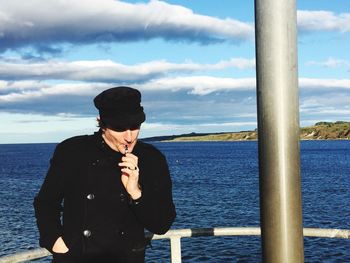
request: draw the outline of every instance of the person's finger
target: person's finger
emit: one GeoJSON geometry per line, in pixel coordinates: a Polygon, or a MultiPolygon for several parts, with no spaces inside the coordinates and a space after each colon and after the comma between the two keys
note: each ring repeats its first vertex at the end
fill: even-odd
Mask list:
{"type": "Polygon", "coordinates": [[[138,171],[139,169],[137,165],[129,162],[121,162],[123,163],[118,163],[119,166],[124,168],[128,168],[130,170],[138,171]]]}
{"type": "Polygon", "coordinates": [[[132,154],[129,153],[127,154],[126,155],[122,157],[122,161],[123,159],[127,160],[130,160],[136,163],[138,162],[138,157],[132,154]]]}
{"type": "Polygon", "coordinates": [[[121,169],[122,173],[127,173],[129,175],[138,177],[139,174],[138,167],[132,167],[134,168],[129,167],[125,167],[121,169]]]}
{"type": "Polygon", "coordinates": [[[132,168],[137,166],[137,162],[136,162],[133,160],[126,159],[122,159],[122,162],[119,164],[123,164],[120,166],[130,167],[132,168]]]}

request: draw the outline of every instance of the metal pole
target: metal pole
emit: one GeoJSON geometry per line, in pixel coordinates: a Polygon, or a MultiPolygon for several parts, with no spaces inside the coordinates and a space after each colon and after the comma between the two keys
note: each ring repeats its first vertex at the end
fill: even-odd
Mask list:
{"type": "Polygon", "coordinates": [[[255,0],[255,22],[256,44],[258,124],[259,150],[260,196],[260,206],[263,262],[281,263],[304,262],[302,217],[301,198],[300,167],[299,123],[298,81],[297,66],[297,39],[296,6],[295,0],[255,0]]]}

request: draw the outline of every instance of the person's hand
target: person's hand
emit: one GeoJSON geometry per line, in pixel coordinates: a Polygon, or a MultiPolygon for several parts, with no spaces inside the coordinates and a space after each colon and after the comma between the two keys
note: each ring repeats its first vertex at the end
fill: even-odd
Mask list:
{"type": "Polygon", "coordinates": [[[122,158],[122,162],[118,165],[123,168],[121,169],[122,173],[121,180],[126,190],[132,199],[135,200],[141,197],[142,194],[139,183],[139,174],[138,161],[138,157],[134,155],[131,153],[126,153],[122,158]]]}
{"type": "Polygon", "coordinates": [[[53,252],[58,253],[67,253],[69,250],[63,240],[62,237],[59,237],[54,244],[53,248],[52,249],[53,252]]]}

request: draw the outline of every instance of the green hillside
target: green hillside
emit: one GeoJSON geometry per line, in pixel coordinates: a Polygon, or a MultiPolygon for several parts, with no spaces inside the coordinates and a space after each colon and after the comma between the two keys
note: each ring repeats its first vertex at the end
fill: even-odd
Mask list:
{"type": "MultiPolygon", "coordinates": [[[[300,138],[303,140],[350,140],[350,122],[340,121],[336,122],[319,122],[312,126],[306,127],[301,128],[300,138]]],[[[228,133],[216,133],[196,134],[196,133],[177,135],[167,136],[147,138],[143,141],[240,141],[257,140],[257,131],[255,130],[253,131],[227,132],[228,133]]]]}

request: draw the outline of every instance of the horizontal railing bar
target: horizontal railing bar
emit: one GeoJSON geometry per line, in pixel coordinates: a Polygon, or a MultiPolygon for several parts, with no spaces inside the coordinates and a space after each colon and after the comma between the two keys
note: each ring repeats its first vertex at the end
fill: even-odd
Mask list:
{"type": "Polygon", "coordinates": [[[10,255],[5,255],[7,256],[0,257],[0,263],[14,263],[28,261],[46,257],[51,255],[51,253],[47,250],[43,248],[36,248],[38,249],[33,249],[31,250],[18,252],[14,254],[10,255]]]}
{"type": "MultiPolygon", "coordinates": [[[[207,236],[257,236],[261,235],[260,227],[224,227],[222,228],[203,228],[181,229],[174,229],[170,230],[163,235],[158,235],[148,234],[147,236],[155,240],[163,239],[180,238],[192,237],[207,236]]],[[[0,263],[14,263],[32,260],[42,258],[51,255],[50,252],[43,248],[36,249],[20,252],[10,255],[0,257],[0,263]]],[[[335,238],[339,238],[350,239],[350,230],[342,229],[332,229],[310,228],[304,228],[303,231],[304,237],[312,237],[335,238]]]]}
{"type": "Polygon", "coordinates": [[[303,230],[304,236],[311,237],[316,237],[335,238],[340,238],[349,239],[350,237],[350,230],[340,229],[329,229],[311,228],[304,228],[303,230]]]}
{"type": "Polygon", "coordinates": [[[256,227],[229,227],[225,228],[203,228],[181,229],[173,229],[162,235],[153,235],[152,239],[156,240],[159,239],[171,238],[173,236],[188,237],[211,236],[229,236],[256,235],[260,235],[260,228],[256,227]]]}
{"type": "MultiPolygon", "coordinates": [[[[187,237],[208,236],[257,236],[261,235],[261,231],[259,227],[227,227],[223,228],[204,228],[182,229],[173,229],[169,231],[163,235],[155,235],[151,238],[155,240],[160,239],[170,238],[173,236],[187,237]]],[[[331,229],[309,228],[304,228],[303,231],[304,237],[314,237],[337,238],[343,238],[347,239],[350,238],[350,230],[340,229],[331,229]]]]}

